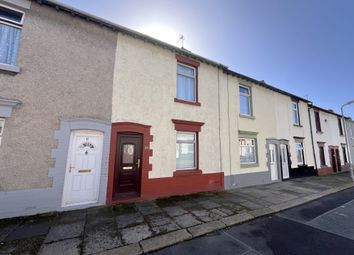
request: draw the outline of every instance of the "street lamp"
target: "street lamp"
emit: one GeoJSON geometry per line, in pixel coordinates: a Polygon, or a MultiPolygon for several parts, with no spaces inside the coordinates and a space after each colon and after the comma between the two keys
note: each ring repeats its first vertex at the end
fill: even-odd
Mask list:
{"type": "Polygon", "coordinates": [[[347,127],[344,117],[343,108],[348,105],[354,104],[354,100],[352,100],[342,105],[341,107],[342,121],[344,125],[345,139],[346,146],[347,148],[347,152],[349,156],[349,168],[352,181],[354,182],[353,165],[352,166],[351,152],[348,141],[347,134],[347,130],[346,125],[347,127]]]}

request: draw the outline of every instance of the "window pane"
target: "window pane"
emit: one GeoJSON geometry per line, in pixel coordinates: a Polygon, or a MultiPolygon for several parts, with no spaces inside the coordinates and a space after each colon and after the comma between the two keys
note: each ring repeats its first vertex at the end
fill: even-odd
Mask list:
{"type": "Polygon", "coordinates": [[[247,94],[249,95],[250,93],[249,94],[249,89],[244,87],[239,87],[239,89],[240,93],[247,94]]]}
{"type": "Polygon", "coordinates": [[[16,65],[16,61],[20,37],[21,30],[20,29],[9,26],[0,23],[0,63],[11,65],[16,65]]]}
{"type": "Polygon", "coordinates": [[[176,146],[176,165],[177,169],[194,169],[195,167],[195,144],[193,143],[177,143],[176,146]]]}
{"type": "Polygon", "coordinates": [[[180,99],[188,101],[195,101],[195,79],[178,74],[177,77],[177,98],[180,99]]]}
{"type": "Polygon", "coordinates": [[[302,163],[302,157],[301,150],[298,150],[297,153],[297,161],[298,163],[302,163]]]}
{"type": "Polygon", "coordinates": [[[194,143],[195,138],[195,134],[193,133],[179,133],[181,132],[177,133],[177,141],[193,141],[194,143]]]}
{"type": "Polygon", "coordinates": [[[185,74],[191,76],[193,76],[194,78],[195,74],[195,70],[196,69],[192,68],[182,65],[178,65],[177,68],[178,73],[181,74],[185,74]]]}
{"type": "Polygon", "coordinates": [[[293,110],[292,113],[292,118],[293,124],[299,124],[298,114],[297,110],[293,110]]]}
{"type": "Polygon", "coordinates": [[[15,10],[8,9],[4,7],[0,6],[0,19],[2,18],[13,21],[18,23],[22,23],[21,22],[23,14],[19,12],[13,11],[15,10]]]}
{"type": "Polygon", "coordinates": [[[239,139],[240,145],[240,160],[241,164],[254,163],[256,163],[256,156],[255,139],[250,139],[242,138],[244,139],[239,139]]]}
{"type": "Polygon", "coordinates": [[[240,99],[240,113],[245,115],[249,115],[251,114],[250,111],[250,106],[249,102],[250,98],[249,96],[242,96],[241,94],[240,99]]]}
{"type": "Polygon", "coordinates": [[[123,150],[122,163],[125,164],[130,164],[134,163],[134,154],[135,146],[132,144],[124,144],[123,146],[123,150]]]}

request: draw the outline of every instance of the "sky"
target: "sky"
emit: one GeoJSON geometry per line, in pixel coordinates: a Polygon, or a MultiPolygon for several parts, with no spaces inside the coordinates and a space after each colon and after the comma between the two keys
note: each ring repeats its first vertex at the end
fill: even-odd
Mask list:
{"type": "MultiPolygon", "coordinates": [[[[59,0],[61,2],[124,26],[139,31],[176,46],[180,46],[179,37],[183,33],[185,48],[195,53],[228,66],[232,70],[241,73],[312,101],[315,105],[327,109],[332,109],[339,113],[341,105],[354,99],[354,0],[208,0],[107,0],[103,1],[91,0],[59,0]]],[[[354,104],[344,108],[345,114],[354,118],[354,104]]]]}

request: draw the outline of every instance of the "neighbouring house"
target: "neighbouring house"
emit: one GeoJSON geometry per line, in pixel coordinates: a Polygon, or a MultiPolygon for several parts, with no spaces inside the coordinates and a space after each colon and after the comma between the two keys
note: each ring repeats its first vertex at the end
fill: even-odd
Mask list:
{"type": "Polygon", "coordinates": [[[346,118],[345,125],[346,125],[346,129],[348,141],[347,140],[348,144],[347,148],[349,147],[348,155],[350,160],[352,169],[353,169],[354,165],[354,161],[353,163],[354,157],[354,121],[350,118],[346,118]]]}
{"type": "Polygon", "coordinates": [[[99,26],[80,18],[76,18],[63,11],[58,12],[55,8],[28,1],[0,0],[0,119],[0,135],[1,139],[0,154],[0,218],[32,214],[69,208],[73,209],[83,207],[89,202],[93,205],[105,204],[111,124],[113,75],[117,37],[117,33],[106,27],[99,26]]]}
{"type": "Polygon", "coordinates": [[[230,152],[226,158],[232,166],[224,170],[225,178],[225,188],[230,188],[268,183],[294,177],[315,174],[308,115],[307,110],[308,100],[278,89],[265,83],[235,72],[229,71],[230,76],[228,84],[228,111],[229,132],[224,134],[229,142],[230,152]]]}
{"type": "Polygon", "coordinates": [[[331,110],[326,110],[314,105],[309,105],[309,110],[311,118],[314,143],[314,151],[316,155],[316,162],[318,175],[324,175],[349,169],[348,155],[344,133],[344,124],[341,115],[337,114],[331,110]]]}
{"type": "MultiPolygon", "coordinates": [[[[195,54],[185,49],[172,46],[150,37],[54,1],[0,0],[0,126],[0,218],[20,216],[52,211],[70,210],[105,204],[111,204],[205,191],[212,191],[274,182],[294,177],[317,174],[313,146],[315,142],[311,130],[314,126],[314,120],[310,121],[309,101],[229,69],[224,65],[195,54]]],[[[335,136],[333,141],[323,141],[335,146],[342,145],[342,136],[335,136]]]]}

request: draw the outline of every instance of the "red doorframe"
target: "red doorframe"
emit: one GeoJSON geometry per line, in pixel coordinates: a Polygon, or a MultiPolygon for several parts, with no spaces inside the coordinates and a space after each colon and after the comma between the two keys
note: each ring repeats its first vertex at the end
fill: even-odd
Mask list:
{"type": "Polygon", "coordinates": [[[112,204],[113,196],[114,174],[115,169],[116,161],[117,138],[119,133],[125,133],[130,132],[135,133],[142,134],[143,137],[142,142],[142,151],[141,174],[141,196],[143,193],[143,188],[145,183],[148,178],[148,172],[152,170],[152,166],[149,162],[149,157],[152,156],[152,151],[150,148],[150,144],[153,140],[153,136],[150,135],[150,130],[151,126],[134,123],[126,122],[122,122],[120,123],[113,123],[111,130],[111,142],[110,147],[109,166],[108,181],[107,194],[106,198],[107,200],[107,204],[112,204]]]}
{"type": "Polygon", "coordinates": [[[110,153],[109,162],[109,166],[108,183],[106,200],[108,205],[122,202],[156,198],[165,196],[182,195],[199,192],[221,190],[224,186],[224,173],[216,170],[215,173],[204,174],[200,172],[198,174],[188,175],[177,175],[170,177],[157,178],[149,179],[149,173],[152,169],[152,166],[149,162],[149,157],[153,155],[153,151],[150,148],[150,144],[153,140],[153,137],[150,132],[151,126],[128,122],[112,123],[110,153]],[[143,135],[142,154],[141,177],[141,190],[139,198],[120,200],[113,200],[113,189],[117,142],[118,133],[126,133],[128,132],[138,133],[143,135]]]}

